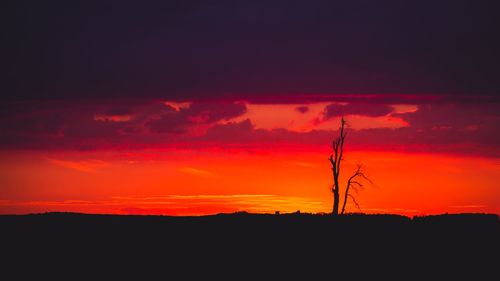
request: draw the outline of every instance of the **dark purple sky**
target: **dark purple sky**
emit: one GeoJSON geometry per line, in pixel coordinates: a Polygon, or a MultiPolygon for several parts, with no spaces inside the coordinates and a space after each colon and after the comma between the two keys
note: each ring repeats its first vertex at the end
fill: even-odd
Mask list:
{"type": "Polygon", "coordinates": [[[2,1],[1,8],[1,91],[3,100],[36,99],[65,99],[130,97],[135,98],[153,97],[174,100],[213,99],[257,99],[270,96],[288,98],[295,96],[347,93],[460,95],[471,98],[487,96],[496,100],[500,90],[500,32],[499,1],[274,1],[180,1],[17,1],[2,1]]]}

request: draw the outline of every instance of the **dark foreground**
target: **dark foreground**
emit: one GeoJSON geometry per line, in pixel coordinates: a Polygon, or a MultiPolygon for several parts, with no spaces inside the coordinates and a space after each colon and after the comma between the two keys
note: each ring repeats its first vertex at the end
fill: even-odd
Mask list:
{"type": "Polygon", "coordinates": [[[296,214],[284,215],[262,215],[238,214],[197,217],[124,216],[49,213],[51,214],[16,216],[0,216],[2,263],[4,275],[13,274],[21,279],[34,273],[41,277],[66,278],[70,280],[79,277],[95,279],[116,279],[123,276],[141,280],[151,275],[167,280],[192,279],[199,277],[208,280],[228,279],[235,280],[250,278],[255,280],[282,279],[292,277],[308,280],[326,279],[317,275],[327,275],[327,280],[344,278],[357,279],[364,277],[377,280],[382,277],[441,279],[471,277],[477,280],[494,277],[500,265],[500,223],[498,216],[473,214],[433,216],[410,219],[406,217],[389,215],[353,215],[335,218],[329,216],[296,214]]]}

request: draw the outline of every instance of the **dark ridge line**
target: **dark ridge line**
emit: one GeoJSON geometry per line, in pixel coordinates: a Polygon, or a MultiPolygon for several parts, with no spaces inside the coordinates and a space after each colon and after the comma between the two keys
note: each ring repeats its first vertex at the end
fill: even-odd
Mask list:
{"type": "Polygon", "coordinates": [[[409,221],[440,220],[451,220],[455,221],[462,220],[485,220],[487,219],[491,221],[495,220],[500,222],[500,218],[498,214],[488,213],[448,213],[410,217],[408,216],[396,214],[377,214],[355,213],[349,213],[338,217],[334,217],[327,213],[302,213],[298,212],[277,214],[267,213],[252,213],[244,212],[222,213],[203,215],[177,216],[173,215],[139,214],[109,214],[69,212],[51,212],[20,214],[1,214],[0,218],[46,217],[85,217],[89,218],[93,217],[106,218],[144,218],[153,219],[151,218],[180,219],[229,218],[240,218],[244,217],[261,218],[280,218],[278,217],[287,218],[293,217],[296,218],[317,218],[341,220],[353,218],[373,219],[380,218],[405,220],[409,221]]]}

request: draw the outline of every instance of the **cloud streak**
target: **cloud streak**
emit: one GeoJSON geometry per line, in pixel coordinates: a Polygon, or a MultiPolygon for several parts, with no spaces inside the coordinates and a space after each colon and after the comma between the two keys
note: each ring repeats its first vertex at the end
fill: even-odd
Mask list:
{"type": "Polygon", "coordinates": [[[183,167],[179,169],[180,172],[194,176],[198,177],[207,178],[215,178],[219,177],[215,174],[207,170],[191,167],[183,167]]]}
{"type": "Polygon", "coordinates": [[[66,168],[72,170],[87,173],[97,173],[101,170],[100,169],[105,167],[109,164],[105,162],[100,160],[89,160],[77,161],[63,160],[51,158],[46,158],[46,161],[51,164],[54,165],[66,168]]]}

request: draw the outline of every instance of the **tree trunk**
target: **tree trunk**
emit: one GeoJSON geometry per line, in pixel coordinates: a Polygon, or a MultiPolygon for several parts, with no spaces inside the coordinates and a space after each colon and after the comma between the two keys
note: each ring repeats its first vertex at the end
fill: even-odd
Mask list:
{"type": "Polygon", "coordinates": [[[333,182],[333,186],[332,190],[334,197],[333,207],[332,211],[332,215],[335,216],[339,215],[339,211],[340,199],[339,197],[340,193],[339,178],[341,162],[343,159],[343,148],[345,136],[344,129],[345,121],[342,116],[340,131],[340,136],[336,140],[332,142],[333,153],[330,155],[329,160],[332,166],[333,182]]]}
{"type": "Polygon", "coordinates": [[[334,201],[333,206],[332,215],[335,216],[339,215],[339,193],[337,192],[335,192],[333,198],[334,196],[334,201]]]}
{"type": "Polygon", "coordinates": [[[344,198],[343,205],[341,211],[341,215],[344,215],[345,211],[345,209],[346,203],[348,199],[348,195],[349,189],[350,186],[348,185],[346,189],[345,195],[344,198]]]}

